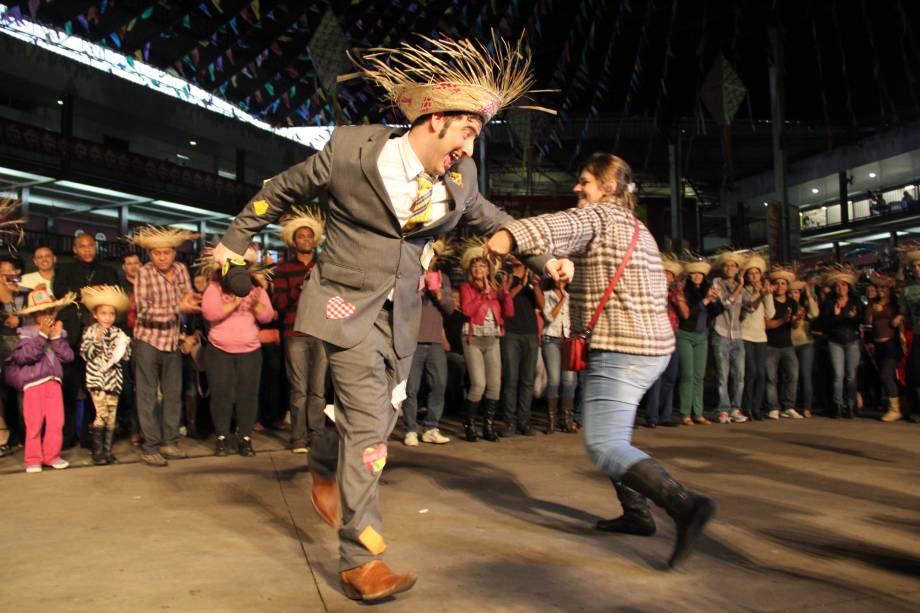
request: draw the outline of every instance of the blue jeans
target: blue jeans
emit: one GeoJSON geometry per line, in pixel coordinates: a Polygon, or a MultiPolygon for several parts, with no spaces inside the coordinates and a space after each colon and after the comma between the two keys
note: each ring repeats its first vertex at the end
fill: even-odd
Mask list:
{"type": "Polygon", "coordinates": [[[522,426],[529,424],[536,371],[538,344],[536,333],[530,334],[506,333],[500,341],[502,378],[501,393],[504,405],[504,420],[506,424],[516,422],[522,426]]]}
{"type": "Polygon", "coordinates": [[[714,354],[719,398],[719,412],[728,412],[742,407],[742,396],[744,387],[745,367],[745,356],[744,343],[742,339],[730,339],[713,332],[710,337],[714,354]],[[729,389],[729,376],[731,376],[731,386],[729,389]]]}
{"type": "Polygon", "coordinates": [[[543,336],[542,353],[547,375],[547,385],[544,395],[546,397],[573,397],[577,379],[577,372],[562,370],[561,350],[563,339],[558,337],[543,336]],[[561,395],[560,392],[560,380],[561,382],[561,395]]]}
{"type": "Polygon", "coordinates": [[[665,370],[672,356],[647,356],[605,351],[591,351],[585,379],[584,400],[584,432],[586,449],[591,460],[612,479],[619,480],[634,463],[648,458],[648,454],[630,445],[636,410],[639,402],[646,391],[665,370]]]}
{"type": "Polygon", "coordinates": [[[833,371],[833,401],[835,405],[856,408],[856,374],[860,359],[860,344],[858,339],[844,345],[833,342],[827,342],[833,371]],[[844,397],[844,381],[846,385],[846,393],[844,397]]]}
{"type": "Polygon", "coordinates": [[[746,375],[744,389],[742,407],[752,416],[759,416],[764,405],[766,382],[766,342],[756,342],[744,341],[746,366],[745,371],[746,375]]]}
{"type": "Polygon", "coordinates": [[[799,366],[795,348],[791,346],[779,348],[767,345],[767,366],[766,370],[767,384],[766,393],[768,410],[794,409],[796,405],[796,397],[799,372],[799,366]],[[782,384],[782,398],[779,397],[779,389],[782,384]],[[780,369],[782,369],[782,377],[780,380],[780,369]]]}
{"type": "Polygon", "coordinates": [[[402,405],[406,433],[417,431],[416,419],[418,404],[418,394],[424,374],[428,384],[428,412],[422,425],[426,431],[437,427],[444,410],[444,401],[447,378],[447,361],[446,354],[440,343],[419,343],[416,350],[407,382],[407,396],[402,405]]]}
{"type": "Polygon", "coordinates": [[[803,409],[811,410],[814,396],[813,378],[813,369],[815,353],[814,342],[796,346],[796,351],[799,362],[799,386],[798,405],[803,409]]]}
{"type": "Polygon", "coordinates": [[[648,390],[646,394],[646,420],[648,424],[666,423],[671,421],[673,408],[674,392],[678,377],[679,369],[679,354],[676,349],[671,355],[666,368],[662,374],[648,390]]]}

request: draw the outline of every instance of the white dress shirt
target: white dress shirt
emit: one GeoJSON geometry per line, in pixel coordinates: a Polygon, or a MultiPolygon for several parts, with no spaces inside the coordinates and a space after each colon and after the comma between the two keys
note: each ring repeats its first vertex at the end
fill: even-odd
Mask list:
{"type": "MultiPolygon", "coordinates": [[[[398,138],[389,139],[383,148],[377,163],[386,190],[401,226],[405,226],[409,219],[415,214],[411,209],[418,192],[417,176],[425,169],[410,145],[408,132],[398,138]]],[[[447,213],[449,196],[443,181],[438,178],[433,183],[431,210],[431,219],[424,225],[429,225],[437,221],[447,213]]],[[[392,288],[387,299],[393,301],[394,290],[392,288]]]]}
{"type": "MultiPolygon", "coordinates": [[[[417,176],[425,169],[410,145],[407,133],[398,138],[389,139],[383,148],[377,163],[379,171],[401,226],[404,226],[413,215],[411,207],[415,201],[418,189],[417,176]]],[[[438,178],[433,183],[431,220],[424,225],[430,225],[445,215],[448,210],[448,194],[443,181],[438,178]]]]}

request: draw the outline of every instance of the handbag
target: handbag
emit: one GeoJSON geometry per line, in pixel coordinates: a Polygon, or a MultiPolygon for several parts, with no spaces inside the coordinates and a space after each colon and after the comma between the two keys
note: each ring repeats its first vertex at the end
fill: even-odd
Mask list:
{"type": "Polygon", "coordinates": [[[566,371],[581,371],[587,368],[588,362],[588,354],[591,334],[606,304],[613,292],[620,278],[634,251],[638,241],[640,231],[639,220],[635,218],[634,232],[630,243],[623,259],[618,266],[593,315],[585,331],[563,340],[561,353],[562,363],[562,369],[566,371]]]}

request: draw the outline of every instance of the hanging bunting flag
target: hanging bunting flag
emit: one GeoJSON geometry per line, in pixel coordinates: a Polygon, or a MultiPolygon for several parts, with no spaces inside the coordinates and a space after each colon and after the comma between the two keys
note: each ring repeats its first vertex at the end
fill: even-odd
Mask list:
{"type": "Polygon", "coordinates": [[[225,54],[228,60],[231,64],[235,64],[231,48],[228,48],[225,52],[225,54]]]}
{"type": "Polygon", "coordinates": [[[270,112],[273,114],[277,113],[280,103],[280,99],[276,99],[272,104],[270,107],[270,112]]]}
{"type": "Polygon", "coordinates": [[[91,6],[87,12],[87,19],[97,25],[98,25],[99,21],[99,16],[97,7],[91,6]]]}
{"type": "Polygon", "coordinates": [[[72,35],[72,21],[67,20],[64,25],[64,29],[65,33],[69,36],[72,35]]]}
{"type": "Polygon", "coordinates": [[[101,0],[99,10],[103,15],[106,11],[109,3],[108,0],[101,0]]]}
{"type": "Polygon", "coordinates": [[[230,81],[233,87],[236,88],[237,86],[237,76],[235,75],[233,75],[230,81]]]}
{"type": "Polygon", "coordinates": [[[133,55],[136,60],[141,61],[144,59],[143,54],[141,50],[136,50],[133,55]]]}
{"type": "Polygon", "coordinates": [[[214,65],[213,63],[208,65],[207,69],[210,77],[211,82],[215,81],[215,74],[214,65]]]}
{"type": "Polygon", "coordinates": [[[117,48],[121,49],[121,40],[117,33],[112,32],[109,36],[115,44],[117,48]]]}
{"type": "Polygon", "coordinates": [[[223,14],[223,10],[221,4],[221,0],[211,0],[212,4],[217,10],[219,12],[223,14]]]}
{"type": "Polygon", "coordinates": [[[279,56],[283,55],[283,53],[280,46],[279,46],[277,42],[272,42],[269,48],[270,48],[272,52],[279,56]]]}
{"type": "Polygon", "coordinates": [[[149,57],[151,44],[150,42],[146,42],[143,48],[143,57],[145,61],[149,61],[149,57]]]}
{"type": "Polygon", "coordinates": [[[230,26],[233,30],[236,35],[239,35],[239,32],[237,28],[237,19],[238,18],[234,17],[230,19],[229,24],[230,26]]]}
{"type": "Polygon", "coordinates": [[[125,57],[125,58],[129,66],[133,68],[135,63],[134,61],[134,57],[130,55],[129,55],[125,57]]]}
{"type": "Polygon", "coordinates": [[[250,71],[248,67],[247,67],[242,70],[242,72],[247,78],[252,79],[254,75],[250,71]]]}
{"type": "Polygon", "coordinates": [[[287,92],[285,92],[282,96],[281,98],[286,107],[286,108],[290,108],[290,101],[289,96],[287,92]]]}
{"type": "Polygon", "coordinates": [[[253,0],[250,4],[250,8],[252,9],[253,13],[256,17],[257,20],[261,20],[260,11],[260,0],[253,0]]]}
{"type": "Polygon", "coordinates": [[[274,91],[274,87],[269,83],[265,83],[264,87],[265,87],[266,91],[272,96],[274,96],[275,95],[274,91]]]}
{"type": "Polygon", "coordinates": [[[149,19],[152,16],[154,9],[153,5],[144,10],[141,14],[141,20],[145,20],[149,19]]]}
{"type": "Polygon", "coordinates": [[[87,18],[83,15],[77,15],[77,19],[86,32],[89,33],[89,24],[87,18]]]}
{"type": "Polygon", "coordinates": [[[210,43],[216,46],[217,44],[217,32],[213,33],[212,34],[209,40],[210,40],[210,43]]]}
{"type": "Polygon", "coordinates": [[[214,63],[217,70],[222,72],[223,70],[223,56],[218,55],[220,56],[217,56],[214,63]]]}
{"type": "Polygon", "coordinates": [[[256,90],[253,95],[257,102],[260,104],[262,103],[262,99],[261,90],[256,90]]]}
{"type": "Polygon", "coordinates": [[[132,18],[129,22],[127,26],[127,31],[132,31],[134,28],[137,22],[137,18],[132,18]]]}
{"type": "Polygon", "coordinates": [[[34,21],[36,18],[37,12],[40,5],[40,0],[29,0],[29,11],[32,18],[34,21]]]}
{"type": "Polygon", "coordinates": [[[183,27],[190,30],[191,26],[190,15],[185,15],[182,20],[182,23],[183,27]]]}
{"type": "Polygon", "coordinates": [[[199,62],[200,57],[200,53],[198,49],[199,48],[195,48],[191,50],[190,55],[192,59],[195,66],[197,66],[199,62]]]}
{"type": "Polygon", "coordinates": [[[225,96],[226,95],[227,83],[225,82],[218,88],[218,92],[219,91],[221,96],[225,96]]]}
{"type": "Polygon", "coordinates": [[[274,16],[274,9],[272,9],[266,14],[266,18],[272,21],[277,21],[275,17],[274,16]]]}
{"type": "Polygon", "coordinates": [[[203,1],[198,7],[208,18],[212,18],[212,16],[207,6],[203,1]]]}

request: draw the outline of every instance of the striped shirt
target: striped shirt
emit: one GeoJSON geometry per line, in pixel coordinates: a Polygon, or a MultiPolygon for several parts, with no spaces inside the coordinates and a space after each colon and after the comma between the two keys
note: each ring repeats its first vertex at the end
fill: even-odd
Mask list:
{"type": "Polygon", "coordinates": [[[80,347],[80,354],[85,362],[85,376],[86,388],[91,391],[99,390],[116,395],[120,394],[123,386],[123,374],[122,365],[130,360],[131,352],[130,337],[118,327],[114,326],[104,330],[101,341],[97,341],[96,336],[100,327],[98,323],[94,323],[85,329],[80,347]],[[115,359],[119,344],[124,344],[124,349],[119,358],[115,359]]]}
{"type": "Polygon", "coordinates": [[[179,306],[184,295],[192,290],[189,274],[184,264],[175,261],[172,268],[173,278],[171,282],[165,274],[158,271],[151,261],[139,269],[134,287],[134,300],[137,311],[137,319],[133,335],[134,339],[148,344],[162,351],[172,352],[178,349],[180,327],[179,306]]]}
{"type": "MultiPolygon", "coordinates": [[[[505,228],[514,236],[519,254],[540,255],[548,253],[556,257],[571,257],[577,272],[569,288],[571,325],[573,333],[585,330],[619,264],[624,257],[632,238],[636,217],[628,209],[613,202],[605,201],[580,208],[514,221],[505,228]]],[[[639,239],[635,250],[593,331],[590,343],[592,349],[643,355],[670,355],[675,349],[675,337],[668,315],[668,289],[658,245],[648,230],[640,221],[639,239]]]]}

